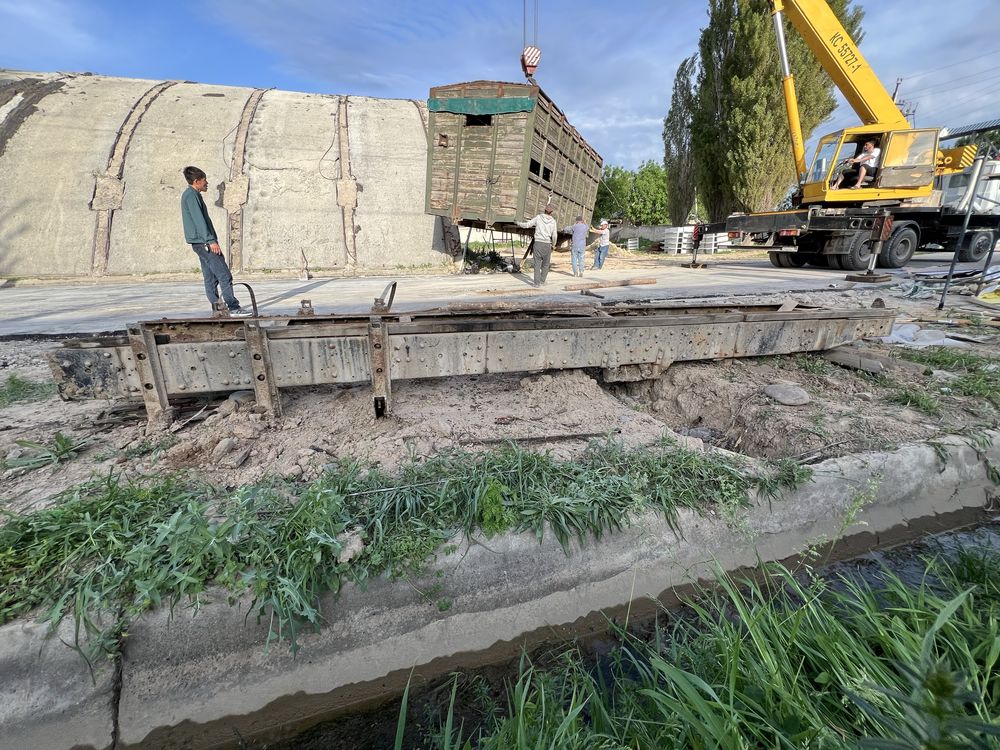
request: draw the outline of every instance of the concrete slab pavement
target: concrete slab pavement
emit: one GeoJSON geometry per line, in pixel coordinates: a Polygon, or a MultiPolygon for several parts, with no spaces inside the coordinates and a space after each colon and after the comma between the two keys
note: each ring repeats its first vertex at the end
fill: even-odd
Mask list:
{"type": "MultiPolygon", "coordinates": [[[[100,333],[121,330],[131,322],[162,318],[203,317],[209,313],[199,277],[183,281],[153,281],[53,284],[0,289],[0,336],[100,333]]],[[[562,287],[577,281],[569,271],[569,260],[559,257],[544,289],[534,289],[525,274],[503,274],[321,278],[304,281],[292,279],[256,280],[251,282],[262,315],[288,315],[296,313],[301,299],[311,299],[318,314],[366,312],[390,281],[399,281],[393,309],[402,311],[441,306],[458,301],[581,299],[580,292],[565,292],[562,287]]],[[[844,273],[821,269],[775,269],[767,261],[711,259],[710,267],[695,270],[681,268],[676,255],[671,259],[642,260],[589,272],[584,280],[617,281],[639,277],[656,277],[657,284],[595,290],[607,300],[664,299],[820,291],[845,286],[844,273]]],[[[249,307],[246,289],[236,287],[238,299],[249,307]]]]}

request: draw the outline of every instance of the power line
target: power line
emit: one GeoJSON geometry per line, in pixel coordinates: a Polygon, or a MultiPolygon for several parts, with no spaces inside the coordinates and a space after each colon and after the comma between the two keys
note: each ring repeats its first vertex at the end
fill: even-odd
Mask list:
{"type": "Polygon", "coordinates": [[[967,103],[975,100],[981,97],[981,92],[974,92],[975,93],[949,101],[937,107],[931,108],[928,112],[924,113],[925,118],[929,114],[933,116],[941,114],[948,110],[953,109],[957,105],[967,103]]]}
{"type": "Polygon", "coordinates": [[[967,59],[957,61],[950,64],[936,67],[936,68],[923,71],[916,73],[912,73],[902,76],[905,78],[915,78],[932,73],[936,73],[942,70],[986,57],[1000,53],[1000,48],[998,48],[967,59]]]}
{"type": "Polygon", "coordinates": [[[1000,66],[995,66],[974,73],[956,78],[948,82],[939,84],[935,84],[926,88],[916,90],[916,94],[926,93],[957,88],[963,88],[972,85],[976,85],[980,83],[984,80],[991,80],[999,74],[982,78],[983,74],[993,71],[1000,71],[1000,66]],[[965,80],[970,78],[977,78],[977,80],[955,86],[956,82],[965,80]]]}
{"type": "MultiPolygon", "coordinates": [[[[931,111],[940,111],[951,107],[957,103],[972,100],[983,96],[983,92],[978,87],[967,93],[964,93],[960,96],[954,98],[946,97],[942,98],[939,94],[936,98],[941,98],[942,101],[931,108],[931,111]]],[[[920,96],[917,96],[913,99],[920,99],[920,96]]]]}

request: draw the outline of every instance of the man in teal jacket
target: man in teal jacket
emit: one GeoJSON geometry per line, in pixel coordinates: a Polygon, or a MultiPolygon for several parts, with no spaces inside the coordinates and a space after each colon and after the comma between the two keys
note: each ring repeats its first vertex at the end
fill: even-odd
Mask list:
{"type": "Polygon", "coordinates": [[[213,309],[219,295],[219,288],[231,315],[243,317],[252,315],[252,311],[242,308],[233,291],[233,280],[230,270],[221,250],[216,232],[201,194],[208,190],[207,175],[200,168],[188,166],[182,171],[189,187],[184,190],[181,199],[181,211],[185,238],[199,259],[207,297],[213,309]]]}

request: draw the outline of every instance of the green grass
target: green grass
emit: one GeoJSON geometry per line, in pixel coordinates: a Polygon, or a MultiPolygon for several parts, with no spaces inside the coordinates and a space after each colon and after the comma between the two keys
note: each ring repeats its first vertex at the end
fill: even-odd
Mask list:
{"type": "Polygon", "coordinates": [[[26,440],[15,440],[16,444],[28,451],[25,455],[0,462],[1,469],[21,469],[32,470],[48,466],[54,466],[74,458],[90,443],[90,437],[74,437],[65,435],[57,431],[50,442],[44,443],[26,440]]]}
{"type": "Polygon", "coordinates": [[[53,383],[33,381],[22,378],[16,375],[10,375],[0,386],[0,409],[16,403],[44,400],[56,393],[56,388],[53,383]]]}
{"type": "Polygon", "coordinates": [[[926,414],[933,416],[939,416],[941,412],[939,403],[934,397],[922,391],[913,388],[903,387],[899,386],[885,398],[887,402],[913,408],[926,414]]]}
{"type": "Polygon", "coordinates": [[[1000,747],[1000,585],[1000,558],[995,551],[963,551],[956,562],[929,561],[923,580],[912,586],[885,571],[877,584],[847,579],[798,578],[781,566],[768,566],[763,580],[756,582],[719,576],[717,589],[691,602],[686,614],[642,640],[618,630],[618,646],[597,668],[573,648],[547,670],[523,660],[519,678],[507,688],[506,703],[471,726],[454,726],[456,688],[447,707],[447,718],[430,731],[428,747],[521,750],[537,748],[639,748],[653,750],[891,748],[921,750],[1000,747]]]}
{"type": "Polygon", "coordinates": [[[921,350],[903,349],[899,355],[908,360],[919,363],[931,368],[940,369],[959,374],[958,378],[947,384],[955,393],[982,399],[1000,409],[1000,359],[995,359],[954,347],[931,347],[921,350]]]}
{"type": "Polygon", "coordinates": [[[423,568],[430,557],[456,534],[489,536],[507,531],[532,532],[540,541],[550,531],[563,546],[628,526],[640,511],[660,512],[676,529],[679,508],[716,512],[735,523],[754,495],[768,499],[811,478],[810,471],[791,462],[777,463],[762,474],[746,463],[689,451],[667,440],[648,448],[630,449],[611,441],[595,442],[578,461],[561,461],[509,445],[481,454],[458,452],[404,465],[399,474],[389,475],[377,467],[342,461],[310,485],[276,480],[227,492],[181,477],[127,483],[112,477],[65,492],[51,508],[9,516],[0,530],[0,624],[41,606],[43,618],[54,625],[70,615],[79,634],[87,633],[92,650],[114,650],[116,634],[148,608],[200,603],[204,590],[212,583],[253,599],[253,612],[270,624],[270,640],[287,639],[295,650],[301,627],[320,628],[319,598],[349,581],[362,585],[373,576],[405,577],[423,568]],[[364,549],[350,561],[340,562],[341,539],[349,532],[363,538],[364,549]]]}
{"type": "Polygon", "coordinates": [[[829,361],[817,355],[803,354],[797,354],[792,359],[793,363],[800,369],[808,373],[815,375],[828,375],[834,372],[835,366],[829,361]]]}

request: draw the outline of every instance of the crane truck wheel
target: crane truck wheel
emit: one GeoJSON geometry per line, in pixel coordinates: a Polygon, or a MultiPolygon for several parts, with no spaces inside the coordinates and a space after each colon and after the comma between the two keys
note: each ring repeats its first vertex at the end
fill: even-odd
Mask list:
{"type": "Polygon", "coordinates": [[[840,269],[848,271],[863,271],[867,269],[872,253],[872,247],[867,232],[857,232],[851,240],[849,248],[847,252],[841,255],[830,257],[837,257],[840,269]]]}
{"type": "Polygon", "coordinates": [[[894,230],[888,241],[879,255],[878,262],[879,267],[888,268],[901,268],[911,259],[918,244],[918,233],[912,226],[903,226],[894,230]]]}
{"type": "Polygon", "coordinates": [[[959,251],[959,255],[958,259],[963,262],[977,262],[983,259],[996,241],[996,237],[992,230],[982,230],[972,233],[966,240],[959,251]]]}
{"type": "Polygon", "coordinates": [[[773,251],[769,251],[768,254],[769,260],[772,266],[779,268],[784,267],[782,260],[783,253],[773,251]]]}
{"type": "Polygon", "coordinates": [[[793,267],[800,268],[805,266],[807,262],[806,254],[798,252],[792,253],[785,253],[787,264],[788,262],[788,267],[793,267]]]}

